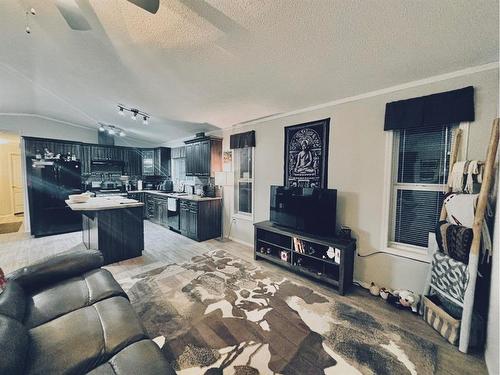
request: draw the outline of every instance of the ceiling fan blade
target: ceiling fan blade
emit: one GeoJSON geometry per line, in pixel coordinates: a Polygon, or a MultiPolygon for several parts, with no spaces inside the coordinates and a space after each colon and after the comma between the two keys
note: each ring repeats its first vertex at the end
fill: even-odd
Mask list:
{"type": "Polygon", "coordinates": [[[82,13],[82,12],[75,0],[56,0],[56,5],[59,11],[71,29],[81,31],[92,30],[90,25],[82,13]]]}
{"type": "Polygon", "coordinates": [[[128,1],[145,10],[153,14],[156,14],[158,10],[160,5],[159,0],[128,0],[128,1]]]}

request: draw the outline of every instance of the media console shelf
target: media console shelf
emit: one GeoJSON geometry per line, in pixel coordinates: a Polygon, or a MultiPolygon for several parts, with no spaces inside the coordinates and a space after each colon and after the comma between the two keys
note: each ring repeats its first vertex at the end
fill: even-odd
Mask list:
{"type": "Polygon", "coordinates": [[[340,294],[344,295],[352,284],[354,255],[356,248],[356,241],[337,238],[316,236],[275,225],[269,221],[255,223],[254,246],[254,260],[265,259],[291,270],[337,287],[340,294]]]}

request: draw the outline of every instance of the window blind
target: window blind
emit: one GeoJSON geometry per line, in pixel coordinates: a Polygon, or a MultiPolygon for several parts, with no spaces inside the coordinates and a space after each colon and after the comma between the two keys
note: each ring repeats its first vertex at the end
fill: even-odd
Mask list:
{"type": "Polygon", "coordinates": [[[397,157],[397,174],[393,183],[393,198],[394,210],[393,241],[416,246],[427,247],[428,241],[428,233],[434,231],[439,218],[444,187],[447,182],[450,153],[452,141],[452,130],[454,126],[439,126],[424,128],[403,129],[398,131],[397,157]]]}

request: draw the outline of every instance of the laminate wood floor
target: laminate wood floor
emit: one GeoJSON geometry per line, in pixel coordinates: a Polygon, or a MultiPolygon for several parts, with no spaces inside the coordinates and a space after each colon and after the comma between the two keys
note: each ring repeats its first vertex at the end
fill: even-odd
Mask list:
{"type": "MultiPolygon", "coordinates": [[[[407,312],[402,312],[386,304],[382,299],[372,296],[364,289],[355,286],[346,296],[339,296],[329,287],[303,277],[291,273],[273,264],[263,261],[259,261],[259,265],[276,274],[280,274],[295,282],[304,284],[309,287],[314,288],[330,297],[364,310],[381,320],[391,322],[396,327],[400,327],[415,333],[439,346],[439,354],[436,374],[487,374],[482,354],[475,353],[469,355],[465,355],[459,352],[456,347],[450,345],[419,317],[407,312]]],[[[115,276],[117,280],[153,269],[160,264],[189,262],[194,256],[203,254],[210,250],[220,249],[248,261],[253,262],[253,248],[231,241],[211,240],[199,243],[145,220],[145,249],[141,257],[136,258],[106,266],[115,276]]],[[[55,254],[78,248],[84,248],[82,244],[81,232],[38,238],[33,238],[26,234],[18,233],[0,235],[0,265],[6,273],[28,265],[55,254]]]]}

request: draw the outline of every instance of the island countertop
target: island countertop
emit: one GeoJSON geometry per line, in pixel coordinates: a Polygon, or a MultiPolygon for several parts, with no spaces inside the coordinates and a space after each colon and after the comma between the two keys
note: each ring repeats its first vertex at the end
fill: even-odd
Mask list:
{"type": "Polygon", "coordinates": [[[113,196],[115,197],[94,197],[90,198],[87,202],[83,203],[74,203],[69,200],[65,200],[66,204],[74,211],[96,211],[118,209],[128,208],[135,207],[140,207],[144,205],[144,203],[137,201],[137,200],[113,196]]]}

